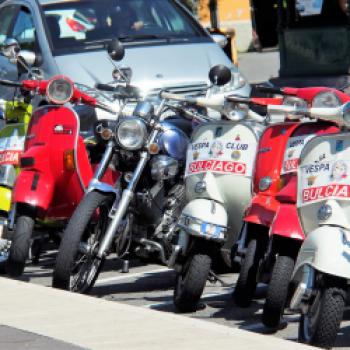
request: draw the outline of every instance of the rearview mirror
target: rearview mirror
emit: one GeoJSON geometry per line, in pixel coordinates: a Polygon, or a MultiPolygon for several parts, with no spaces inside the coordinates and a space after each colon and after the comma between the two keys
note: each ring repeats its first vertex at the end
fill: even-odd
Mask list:
{"type": "Polygon", "coordinates": [[[218,44],[221,48],[225,48],[228,42],[227,38],[225,38],[227,37],[221,34],[211,34],[211,36],[214,42],[218,44]]]}
{"type": "Polygon", "coordinates": [[[20,48],[19,44],[16,39],[11,38],[7,38],[9,39],[6,39],[1,48],[1,51],[2,55],[9,59],[11,61],[15,60],[17,59],[17,55],[20,50],[20,48]]]}
{"type": "Polygon", "coordinates": [[[213,67],[212,67],[209,72],[209,78],[212,84],[219,86],[222,86],[230,82],[231,78],[231,70],[227,67],[223,65],[217,65],[213,67]]]}
{"type": "Polygon", "coordinates": [[[118,39],[112,39],[107,48],[108,53],[112,60],[116,61],[120,61],[124,58],[125,52],[124,46],[122,44],[118,39]]]}

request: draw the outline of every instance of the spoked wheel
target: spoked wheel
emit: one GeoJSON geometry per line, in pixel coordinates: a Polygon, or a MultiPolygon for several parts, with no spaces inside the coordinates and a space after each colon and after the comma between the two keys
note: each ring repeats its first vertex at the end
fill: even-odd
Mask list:
{"type": "Polygon", "coordinates": [[[293,272],[294,266],[294,260],[292,257],[285,255],[279,255],[274,265],[270,282],[268,286],[267,294],[265,302],[263,311],[262,320],[263,324],[268,327],[275,328],[279,325],[281,317],[282,316],[287,299],[288,295],[290,280],[293,272]]]}
{"type": "Polygon", "coordinates": [[[181,312],[190,312],[195,311],[206,284],[210,270],[211,264],[211,257],[204,253],[199,252],[192,255],[181,273],[178,273],[176,277],[173,301],[176,308],[181,312]]]}
{"type": "Polygon", "coordinates": [[[315,346],[327,349],[330,349],[334,345],[343,315],[344,307],[345,309],[346,287],[344,282],[340,280],[334,280],[330,283],[327,283],[323,288],[318,291],[306,314],[302,314],[299,326],[299,341],[315,346]]]}
{"type": "Polygon", "coordinates": [[[239,275],[233,295],[234,300],[236,304],[240,307],[248,307],[251,303],[256,289],[258,277],[258,272],[260,263],[263,256],[262,242],[256,238],[251,240],[248,244],[246,253],[242,263],[241,270],[239,275]]]}
{"type": "Polygon", "coordinates": [[[69,222],[62,239],[57,256],[55,269],[53,275],[53,287],[64,289],[80,293],[86,293],[93,287],[105,260],[97,257],[97,252],[108,225],[108,215],[113,199],[112,195],[96,192],[89,192],[84,198],[77,208],[69,222]]]}

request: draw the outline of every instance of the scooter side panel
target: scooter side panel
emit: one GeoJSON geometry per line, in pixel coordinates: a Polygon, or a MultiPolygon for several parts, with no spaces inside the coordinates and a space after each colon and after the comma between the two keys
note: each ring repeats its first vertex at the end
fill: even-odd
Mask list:
{"type": "Polygon", "coordinates": [[[350,279],[350,231],[335,227],[323,226],[314,230],[308,234],[300,249],[293,274],[293,280],[297,280],[301,272],[304,265],[307,264],[319,271],[344,278],[350,279]]]}
{"type": "Polygon", "coordinates": [[[9,212],[11,207],[12,190],[8,188],[1,186],[0,187],[0,211],[5,212],[9,212]]]}

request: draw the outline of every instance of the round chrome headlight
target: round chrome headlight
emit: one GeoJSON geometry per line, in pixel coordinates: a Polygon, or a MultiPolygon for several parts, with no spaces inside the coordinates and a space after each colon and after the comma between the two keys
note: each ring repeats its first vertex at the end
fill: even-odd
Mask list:
{"type": "Polygon", "coordinates": [[[271,177],[267,176],[262,178],[261,178],[259,182],[259,190],[261,191],[265,191],[269,189],[272,183],[272,181],[271,177]]]}
{"type": "Polygon", "coordinates": [[[141,119],[133,118],[126,118],[119,123],[117,127],[116,133],[117,141],[119,145],[127,150],[137,150],[141,148],[144,144],[147,136],[147,128],[145,124],[141,119]]]}
{"type": "Polygon", "coordinates": [[[314,98],[312,102],[312,107],[320,107],[318,108],[327,107],[337,107],[341,105],[342,103],[340,99],[335,93],[330,91],[325,91],[327,92],[321,92],[317,94],[314,98]]]}
{"type": "Polygon", "coordinates": [[[64,76],[54,76],[48,83],[46,90],[46,95],[48,99],[51,103],[62,105],[70,101],[73,95],[74,91],[74,83],[68,78],[64,76]]]}

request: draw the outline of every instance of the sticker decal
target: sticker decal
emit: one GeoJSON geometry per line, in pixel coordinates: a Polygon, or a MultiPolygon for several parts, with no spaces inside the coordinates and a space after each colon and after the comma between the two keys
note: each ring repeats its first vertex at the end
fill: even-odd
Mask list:
{"type": "Polygon", "coordinates": [[[310,140],[316,135],[312,134],[310,135],[306,135],[291,137],[288,141],[286,148],[282,167],[281,174],[285,174],[295,172],[297,171],[299,164],[299,159],[303,148],[307,143],[310,140]]]}
{"type": "Polygon", "coordinates": [[[348,173],[348,169],[350,169],[350,160],[346,160],[338,159],[338,160],[301,166],[299,171],[300,179],[300,186],[298,198],[298,205],[300,206],[330,198],[350,200],[350,183],[348,173]]]}
{"type": "Polygon", "coordinates": [[[7,137],[0,138],[0,165],[7,164],[11,164],[15,165],[19,164],[19,155],[24,151],[25,136],[18,136],[17,130],[14,130],[11,136],[7,137]]]}

